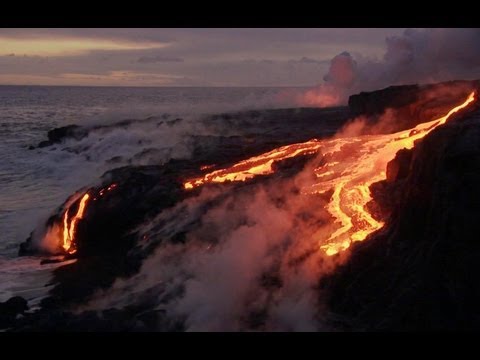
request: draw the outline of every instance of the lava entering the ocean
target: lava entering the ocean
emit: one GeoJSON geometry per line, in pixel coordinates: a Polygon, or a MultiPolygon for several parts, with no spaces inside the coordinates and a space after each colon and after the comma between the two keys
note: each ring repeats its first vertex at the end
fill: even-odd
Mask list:
{"type": "Polygon", "coordinates": [[[238,162],[230,167],[214,171],[197,178],[189,180],[184,183],[184,188],[188,190],[210,183],[216,183],[244,181],[251,179],[259,175],[268,175],[274,172],[273,163],[297,156],[318,153],[323,155],[324,164],[314,169],[316,181],[302,188],[302,195],[321,194],[334,190],[326,207],[337,226],[328,239],[321,239],[319,246],[326,254],[330,256],[348,248],[355,241],[362,241],[373,232],[383,227],[384,223],[376,218],[369,212],[367,205],[372,199],[370,191],[370,185],[386,178],[386,164],[393,159],[398,150],[413,148],[415,141],[421,139],[427,135],[434,129],[447,122],[451,115],[469,105],[476,98],[473,91],[463,103],[451,109],[446,115],[435,120],[419,124],[413,128],[392,134],[366,135],[355,137],[336,138],[321,140],[314,139],[306,142],[283,146],[266,153],[238,162]]]}
{"type": "Polygon", "coordinates": [[[70,208],[67,209],[63,217],[63,241],[62,246],[64,250],[70,254],[76,253],[75,241],[74,243],[75,229],[77,224],[79,220],[83,218],[86,204],[90,197],[89,193],[85,193],[81,199],[78,208],[77,213],[69,220],[69,212],[70,208]]]}
{"type": "MultiPolygon", "coordinates": [[[[66,252],[70,254],[74,254],[77,250],[75,234],[76,234],[76,228],[79,221],[84,218],[86,208],[87,204],[91,197],[88,191],[81,197],[76,214],[73,216],[70,215],[71,207],[68,207],[63,214],[61,246],[66,252]]],[[[100,189],[97,193],[97,196],[93,198],[94,201],[103,196],[108,192],[116,188],[117,184],[113,183],[105,188],[100,189]]]]}

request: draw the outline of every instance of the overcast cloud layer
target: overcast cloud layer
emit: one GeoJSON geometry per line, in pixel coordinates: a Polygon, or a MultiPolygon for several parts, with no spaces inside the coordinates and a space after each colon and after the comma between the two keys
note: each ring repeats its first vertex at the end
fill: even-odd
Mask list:
{"type": "Polygon", "coordinates": [[[0,84],[86,85],[157,86],[314,86],[321,83],[333,57],[346,50],[353,54],[361,54],[373,59],[381,57],[384,52],[386,36],[401,34],[405,29],[0,29],[0,84]]]}

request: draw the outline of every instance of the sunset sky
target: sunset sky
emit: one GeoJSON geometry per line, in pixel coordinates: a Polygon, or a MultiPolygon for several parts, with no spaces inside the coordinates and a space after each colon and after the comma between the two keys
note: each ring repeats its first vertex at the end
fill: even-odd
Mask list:
{"type": "Polygon", "coordinates": [[[330,60],[336,55],[347,50],[353,54],[380,59],[385,51],[385,40],[387,36],[400,35],[405,29],[201,29],[0,29],[0,85],[83,85],[106,86],[310,86],[318,84],[328,69],[330,60]]]}

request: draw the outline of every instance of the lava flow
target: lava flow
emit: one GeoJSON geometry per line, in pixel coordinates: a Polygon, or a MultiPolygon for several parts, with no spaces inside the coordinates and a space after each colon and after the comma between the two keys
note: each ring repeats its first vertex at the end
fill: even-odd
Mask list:
{"type": "Polygon", "coordinates": [[[87,202],[91,196],[86,192],[81,199],[78,208],[77,212],[69,221],[69,212],[70,208],[66,210],[63,219],[63,241],[62,246],[65,251],[71,254],[75,253],[76,251],[74,240],[76,226],[79,220],[83,218],[84,213],[87,202]]]}
{"type": "MultiPolygon", "coordinates": [[[[72,217],[68,217],[71,209],[72,208],[68,207],[63,216],[63,223],[62,225],[63,229],[61,243],[62,248],[69,254],[74,254],[76,251],[76,244],[75,239],[76,227],[78,223],[84,216],[87,204],[91,196],[86,192],[81,198],[76,214],[72,217]]],[[[97,196],[93,198],[94,201],[103,196],[117,187],[119,185],[113,183],[105,188],[100,189],[97,193],[97,196]]]]}
{"type": "Polygon", "coordinates": [[[384,223],[374,218],[366,206],[372,199],[369,187],[374,183],[385,179],[387,163],[392,160],[400,149],[411,149],[416,141],[424,137],[437,127],[446,123],[450,116],[473,102],[475,97],[473,91],[463,103],[453,108],[444,116],[435,120],[420,124],[411,129],[391,134],[374,135],[316,140],[284,146],[261,155],[250,158],[237,163],[230,167],[208,173],[201,177],[184,182],[184,189],[191,189],[209,183],[222,183],[228,181],[245,181],[259,175],[267,175],[274,172],[271,164],[293,157],[322,152],[324,164],[314,170],[316,181],[302,189],[302,194],[321,194],[333,190],[333,193],[325,209],[335,218],[336,228],[327,239],[321,239],[320,247],[330,256],[348,248],[352,242],[364,240],[368,235],[382,227],[384,223]]]}

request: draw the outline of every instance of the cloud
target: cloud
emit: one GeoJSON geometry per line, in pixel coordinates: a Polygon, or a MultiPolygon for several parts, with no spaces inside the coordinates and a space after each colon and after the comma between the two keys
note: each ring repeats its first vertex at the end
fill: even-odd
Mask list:
{"type": "Polygon", "coordinates": [[[318,60],[303,56],[300,60],[292,60],[292,62],[304,63],[311,64],[319,64],[323,65],[328,64],[329,60],[318,60]]]}
{"type": "MultiPolygon", "coordinates": [[[[0,56],[0,73],[10,75],[9,83],[25,83],[27,77],[36,79],[34,84],[69,84],[61,74],[105,74],[109,72],[123,70],[140,73],[165,73],[184,76],[168,84],[174,85],[251,86],[313,86],[328,69],[327,59],[347,48],[369,55],[380,53],[382,41],[388,33],[400,33],[401,29],[388,30],[382,29],[0,29],[0,40],[5,41],[0,46],[4,54],[15,53],[15,57],[0,56]],[[32,59],[34,55],[48,56],[48,63],[32,59]],[[161,54],[158,48],[168,48],[168,54],[161,54]],[[21,74],[17,81],[11,77],[12,74],[21,74]],[[242,59],[258,59],[245,63],[242,59]],[[161,64],[161,69],[155,68],[154,64],[161,64]]],[[[130,81],[122,83],[118,81],[118,85],[131,85],[130,81]]],[[[102,85],[95,79],[90,85],[102,85]]],[[[87,84],[85,78],[82,83],[87,84]]]]}
{"type": "Polygon", "coordinates": [[[94,74],[72,73],[67,73],[61,74],[61,78],[79,82],[79,83],[84,82],[96,81],[102,84],[110,84],[114,85],[123,84],[138,86],[145,85],[167,85],[178,79],[182,79],[185,77],[171,74],[150,73],[130,71],[128,70],[117,70],[115,71],[111,71],[106,74],[94,74]]]}
{"type": "Polygon", "coordinates": [[[384,54],[380,60],[359,54],[355,54],[345,51],[332,58],[329,69],[322,84],[299,97],[299,104],[322,106],[328,106],[346,103],[349,95],[363,91],[370,91],[393,85],[427,83],[460,79],[474,79],[479,77],[480,69],[480,29],[427,29],[423,30],[407,29],[400,35],[394,35],[386,37],[384,54]]]}
{"type": "Polygon", "coordinates": [[[158,56],[143,56],[137,59],[137,62],[147,64],[151,63],[166,62],[183,62],[184,60],[183,58],[177,57],[173,57],[157,55],[158,56]]]}
{"type": "Polygon", "coordinates": [[[5,74],[0,74],[0,84],[12,85],[14,84],[21,85],[63,85],[86,86],[167,86],[173,84],[180,85],[187,85],[194,82],[195,79],[180,75],[155,73],[139,72],[127,70],[117,70],[104,73],[62,73],[54,75],[34,75],[17,73],[5,74]]]}
{"type": "Polygon", "coordinates": [[[108,51],[121,50],[131,50],[154,49],[163,48],[169,45],[168,43],[145,41],[136,42],[124,40],[120,41],[116,41],[108,39],[96,38],[71,38],[65,37],[55,38],[43,37],[13,38],[0,36],[0,46],[6,53],[10,53],[26,55],[49,56],[75,56],[98,50],[108,51]]]}

